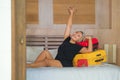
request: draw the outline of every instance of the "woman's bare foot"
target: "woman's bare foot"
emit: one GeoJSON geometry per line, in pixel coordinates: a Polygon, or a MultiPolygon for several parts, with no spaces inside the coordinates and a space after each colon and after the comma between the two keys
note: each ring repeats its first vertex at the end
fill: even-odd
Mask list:
{"type": "Polygon", "coordinates": [[[31,64],[26,64],[26,67],[29,68],[31,67],[31,64]]]}

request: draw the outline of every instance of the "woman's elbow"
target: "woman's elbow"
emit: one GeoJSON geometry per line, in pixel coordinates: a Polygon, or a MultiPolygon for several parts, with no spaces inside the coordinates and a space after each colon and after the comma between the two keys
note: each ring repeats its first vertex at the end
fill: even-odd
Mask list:
{"type": "Polygon", "coordinates": [[[85,48],[84,48],[79,52],[82,53],[89,53],[93,51],[93,50],[85,48]]]}
{"type": "Polygon", "coordinates": [[[92,49],[88,49],[88,52],[93,52],[93,50],[92,49]]]}

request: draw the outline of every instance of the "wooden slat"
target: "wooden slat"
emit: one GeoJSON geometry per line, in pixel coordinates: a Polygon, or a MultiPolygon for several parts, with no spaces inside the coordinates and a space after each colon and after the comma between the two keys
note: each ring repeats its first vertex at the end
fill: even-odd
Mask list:
{"type": "Polygon", "coordinates": [[[49,46],[52,45],[60,45],[62,43],[60,42],[48,42],[47,46],[48,44],[49,46]]]}
{"type": "Polygon", "coordinates": [[[63,41],[63,39],[48,39],[48,41],[57,41],[55,42],[63,41]]]}
{"type": "Polygon", "coordinates": [[[42,39],[38,38],[40,39],[36,38],[38,39],[34,38],[30,38],[32,39],[27,39],[27,42],[31,42],[34,41],[32,42],[36,41],[35,42],[39,41],[40,42],[44,42],[45,40],[46,39],[42,39]]]}
{"type": "Polygon", "coordinates": [[[50,48],[58,48],[60,46],[48,46],[48,50],[50,48]]]}
{"type": "Polygon", "coordinates": [[[42,44],[42,45],[46,43],[44,42],[27,42],[27,44],[42,44]]]}
{"type": "Polygon", "coordinates": [[[31,38],[35,37],[35,38],[39,37],[40,38],[45,38],[46,35],[28,35],[25,37],[30,38],[31,36],[31,38]]]}

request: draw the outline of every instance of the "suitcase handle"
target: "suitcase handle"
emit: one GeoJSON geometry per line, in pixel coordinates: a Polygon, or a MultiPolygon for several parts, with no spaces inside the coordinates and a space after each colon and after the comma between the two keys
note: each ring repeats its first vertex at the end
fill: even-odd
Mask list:
{"type": "Polygon", "coordinates": [[[97,54],[96,56],[101,56],[101,54],[97,54]]]}
{"type": "Polygon", "coordinates": [[[95,61],[95,62],[99,62],[104,60],[103,57],[102,59],[96,60],[95,61]]]}

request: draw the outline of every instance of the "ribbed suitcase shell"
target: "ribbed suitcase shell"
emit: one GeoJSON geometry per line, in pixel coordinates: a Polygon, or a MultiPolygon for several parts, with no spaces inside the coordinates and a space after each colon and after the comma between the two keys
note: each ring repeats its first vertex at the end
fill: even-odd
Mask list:
{"type": "Polygon", "coordinates": [[[86,66],[92,66],[101,64],[102,62],[106,62],[107,58],[105,50],[97,50],[95,51],[90,53],[78,54],[74,57],[73,62],[73,66],[79,67],[86,66]]]}

